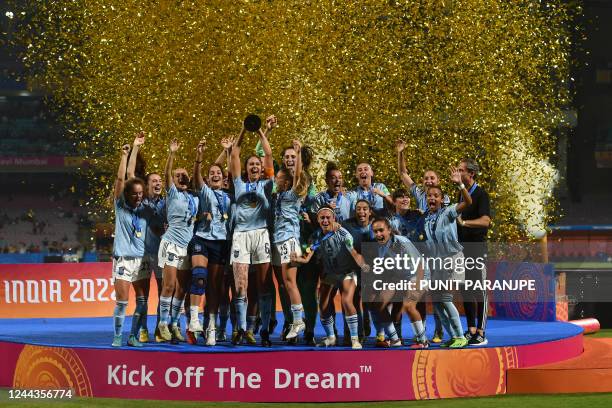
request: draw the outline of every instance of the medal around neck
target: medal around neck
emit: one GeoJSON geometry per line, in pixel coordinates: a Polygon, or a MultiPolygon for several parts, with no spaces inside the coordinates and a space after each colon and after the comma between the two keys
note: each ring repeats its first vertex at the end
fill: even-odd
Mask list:
{"type": "Polygon", "coordinates": [[[261,118],[257,115],[253,114],[249,114],[244,120],[243,124],[245,129],[251,132],[256,132],[260,129],[262,122],[261,118]]]}

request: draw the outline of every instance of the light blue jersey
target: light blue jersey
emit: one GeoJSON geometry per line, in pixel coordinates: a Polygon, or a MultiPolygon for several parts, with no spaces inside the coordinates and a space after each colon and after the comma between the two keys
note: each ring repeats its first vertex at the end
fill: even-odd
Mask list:
{"type": "Polygon", "coordinates": [[[122,195],[121,197],[115,200],[115,227],[113,249],[113,255],[117,257],[143,257],[145,249],[145,237],[147,229],[148,219],[150,219],[151,214],[148,208],[142,204],[135,209],[129,208],[122,195]]]}
{"type": "Polygon", "coordinates": [[[337,274],[344,275],[349,273],[355,271],[355,262],[350,252],[353,248],[353,239],[350,233],[345,228],[341,227],[335,233],[331,232],[327,234],[323,234],[321,230],[316,231],[311,238],[311,245],[317,246],[315,254],[323,265],[323,270],[324,274],[337,274]]]}
{"type": "MultiPolygon", "coordinates": [[[[425,212],[428,210],[427,197],[426,190],[416,185],[416,183],[411,186],[410,190],[412,194],[415,199],[417,206],[417,208],[423,212],[425,212]]],[[[450,198],[445,194],[443,198],[442,206],[445,207],[450,204],[450,198]]]]}
{"type": "Polygon", "coordinates": [[[313,201],[312,208],[312,212],[316,214],[319,209],[323,206],[328,205],[334,201],[336,205],[335,212],[336,221],[340,223],[349,219],[351,214],[352,199],[351,194],[342,193],[340,192],[336,197],[328,191],[317,193],[313,201]]]}
{"type": "Polygon", "coordinates": [[[404,215],[396,213],[389,217],[388,216],[392,229],[396,231],[401,235],[408,238],[413,242],[420,242],[425,241],[424,223],[425,219],[424,214],[418,210],[408,210],[404,215]]]}
{"type": "Polygon", "coordinates": [[[271,197],[273,186],[273,179],[260,180],[253,183],[245,182],[239,177],[235,177],[234,182],[236,209],[236,219],[235,230],[241,232],[266,228],[267,226],[271,197]]]}
{"type": "Polygon", "coordinates": [[[278,193],[274,202],[274,222],[273,243],[280,243],[294,237],[299,243],[300,235],[300,221],[299,214],[302,203],[302,199],[297,195],[293,189],[278,193]]]}
{"type": "Polygon", "coordinates": [[[199,208],[201,213],[209,213],[213,219],[210,222],[205,216],[201,216],[196,228],[196,235],[208,240],[227,240],[231,215],[232,205],[233,198],[226,192],[221,189],[212,189],[208,186],[204,185],[198,195],[200,203],[199,208]]]}
{"type": "Polygon", "coordinates": [[[167,218],[168,228],[161,238],[186,249],[192,237],[198,208],[198,198],[193,196],[188,192],[179,191],[173,183],[167,191],[166,205],[167,207],[167,218]]]}
{"type": "MultiPolygon", "coordinates": [[[[390,238],[385,245],[380,245],[378,249],[378,258],[395,258],[398,254],[403,260],[405,255],[406,256],[413,260],[404,264],[408,267],[399,271],[401,273],[407,275],[406,277],[411,280],[416,280],[416,273],[418,269],[414,269],[413,266],[420,264],[424,266],[425,262],[420,262],[421,255],[412,242],[407,238],[400,235],[392,234],[390,238]]],[[[424,270],[424,279],[430,279],[430,273],[429,269],[425,267],[424,270]]]]}
{"type": "Polygon", "coordinates": [[[373,192],[373,189],[376,188],[382,191],[385,195],[389,195],[389,192],[386,186],[382,183],[373,183],[372,187],[368,190],[364,190],[361,186],[357,186],[353,191],[353,193],[351,196],[352,201],[351,210],[351,215],[354,215],[355,208],[357,200],[367,200],[370,204],[371,207],[374,212],[379,213],[384,210],[384,199],[379,195],[373,192]]]}
{"type": "Polygon", "coordinates": [[[444,257],[452,256],[463,249],[462,245],[458,241],[458,237],[456,223],[456,219],[460,216],[456,210],[457,204],[453,204],[446,207],[443,207],[434,213],[426,212],[425,219],[425,224],[424,228],[427,236],[427,246],[430,251],[430,255],[444,257]]]}
{"type": "Polygon", "coordinates": [[[365,226],[360,225],[355,218],[351,218],[346,221],[342,223],[342,227],[344,227],[351,235],[353,239],[353,245],[357,252],[362,253],[361,250],[362,246],[360,245],[364,242],[375,242],[374,234],[372,228],[372,224],[370,223],[365,226]]]}
{"type": "Polygon", "coordinates": [[[145,238],[145,253],[157,256],[166,218],[166,211],[165,198],[159,197],[155,199],[144,198],[143,205],[149,208],[151,212],[151,218],[148,223],[145,238]]]}

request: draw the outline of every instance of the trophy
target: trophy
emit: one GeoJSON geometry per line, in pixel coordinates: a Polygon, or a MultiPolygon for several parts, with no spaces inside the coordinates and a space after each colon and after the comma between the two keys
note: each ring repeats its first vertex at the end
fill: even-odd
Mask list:
{"type": "Polygon", "coordinates": [[[251,132],[256,132],[260,129],[262,122],[261,118],[257,115],[253,114],[249,114],[244,120],[243,124],[245,129],[251,132]]]}

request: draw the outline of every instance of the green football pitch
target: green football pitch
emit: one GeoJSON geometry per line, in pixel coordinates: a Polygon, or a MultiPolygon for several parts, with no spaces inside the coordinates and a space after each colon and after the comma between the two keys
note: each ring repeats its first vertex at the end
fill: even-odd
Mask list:
{"type": "MultiPolygon", "coordinates": [[[[335,408],[374,408],[391,407],[426,408],[471,408],[475,407],[482,408],[526,408],[550,407],[554,408],[571,407],[608,408],[612,406],[612,393],[608,394],[574,394],[552,395],[525,395],[488,397],[422,401],[391,402],[329,403],[325,405],[335,408]]],[[[183,402],[129,400],[111,399],[76,399],[69,401],[54,402],[48,401],[22,401],[14,402],[8,401],[8,392],[4,389],[0,394],[0,407],[73,407],[77,406],[94,407],[112,407],[141,408],[145,406],[161,406],[165,408],[179,407],[184,408],[190,407],[197,408],[223,408],[228,407],[250,408],[277,407],[281,408],[304,407],[316,407],[322,404],[293,403],[295,404],[283,403],[274,404],[236,403],[183,402]]]]}

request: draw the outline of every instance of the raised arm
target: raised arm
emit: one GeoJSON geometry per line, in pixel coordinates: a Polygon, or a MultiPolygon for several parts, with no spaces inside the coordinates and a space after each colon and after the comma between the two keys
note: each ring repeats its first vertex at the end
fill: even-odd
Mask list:
{"type": "Polygon", "coordinates": [[[197,191],[201,190],[204,184],[205,183],[201,173],[201,162],[202,164],[205,149],[206,141],[205,139],[201,139],[196,148],[196,158],[194,162],[194,168],[193,179],[195,183],[195,187],[197,191]]]}
{"type": "Polygon", "coordinates": [[[302,171],[301,148],[302,146],[299,140],[293,140],[292,144],[294,149],[296,153],[296,161],[293,178],[293,190],[295,191],[301,176],[302,171]]]}
{"type": "Polygon", "coordinates": [[[277,119],[273,114],[266,119],[266,127],[265,131],[259,129],[260,140],[264,153],[264,157],[263,161],[264,169],[269,169],[274,167],[273,163],[273,159],[272,150],[268,140],[268,133],[272,131],[277,125],[277,119]]]}
{"type": "Polygon", "coordinates": [[[135,170],[137,162],[137,157],[139,149],[145,142],[145,132],[141,131],[136,134],[133,144],[127,167],[127,178],[130,179],[135,177],[135,170]]]}
{"type": "Polygon", "coordinates": [[[392,196],[384,191],[378,188],[373,188],[372,191],[376,194],[382,197],[385,203],[390,206],[390,208],[394,209],[395,205],[393,201],[392,196]]]}
{"type": "Polygon", "coordinates": [[[231,145],[232,143],[230,138],[224,138],[221,140],[221,144],[223,148],[223,149],[217,158],[214,163],[215,164],[219,166],[223,169],[226,160],[229,160],[229,150],[231,149],[231,145]]]}
{"type": "Polygon", "coordinates": [[[175,155],[179,148],[180,144],[176,138],[170,142],[169,148],[169,152],[167,160],[165,167],[165,178],[166,188],[168,191],[173,184],[174,184],[172,171],[173,167],[173,163],[175,155]]]}
{"type": "Polygon", "coordinates": [[[396,140],[396,147],[398,166],[398,170],[399,176],[403,184],[409,189],[415,184],[414,182],[408,173],[405,163],[404,156],[404,152],[406,145],[403,140],[396,140]]]}
{"type": "Polygon", "coordinates": [[[127,143],[121,147],[121,157],[116,179],[114,187],[114,198],[117,199],[120,197],[123,192],[124,188],[126,174],[126,170],[129,152],[130,152],[130,147],[127,143]]]}
{"type": "Polygon", "coordinates": [[[461,212],[472,204],[472,200],[471,196],[465,187],[462,181],[461,174],[456,167],[450,167],[451,175],[451,181],[459,188],[463,201],[457,204],[456,210],[459,214],[461,212]]]}
{"type": "Polygon", "coordinates": [[[246,131],[243,127],[238,137],[234,141],[234,143],[231,149],[230,160],[230,164],[229,168],[232,176],[232,178],[240,177],[241,172],[240,153],[241,146],[242,140],[246,131]]]}

